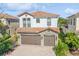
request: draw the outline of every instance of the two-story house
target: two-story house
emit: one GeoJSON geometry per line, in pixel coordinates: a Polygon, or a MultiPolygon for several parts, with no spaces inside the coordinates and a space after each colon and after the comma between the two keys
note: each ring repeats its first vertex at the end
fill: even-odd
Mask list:
{"type": "Polygon", "coordinates": [[[67,16],[68,23],[68,27],[64,29],[66,33],[67,32],[75,32],[77,35],[79,31],[79,13],[77,13],[72,15],[68,17],[67,16]]]}
{"type": "Polygon", "coordinates": [[[0,20],[4,25],[8,26],[8,28],[9,34],[13,34],[15,30],[18,26],[18,18],[14,16],[7,14],[5,14],[1,13],[0,16],[0,20]]]}
{"type": "Polygon", "coordinates": [[[49,46],[55,46],[56,45],[58,40],[57,41],[58,37],[58,34],[59,30],[57,26],[59,15],[51,13],[49,13],[41,11],[37,11],[35,12],[30,13],[26,12],[22,13],[18,15],[19,21],[19,29],[18,27],[17,31],[20,37],[18,42],[21,44],[27,44],[34,45],[49,46]]]}

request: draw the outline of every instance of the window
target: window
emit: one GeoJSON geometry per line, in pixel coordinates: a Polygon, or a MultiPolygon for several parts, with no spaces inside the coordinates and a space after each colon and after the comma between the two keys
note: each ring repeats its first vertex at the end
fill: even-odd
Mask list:
{"type": "Polygon", "coordinates": [[[51,18],[48,18],[47,21],[47,26],[51,26],[51,18]]]}
{"type": "Polygon", "coordinates": [[[73,20],[73,25],[75,25],[75,17],[73,20]]]}
{"type": "Polygon", "coordinates": [[[10,25],[10,21],[8,21],[9,26],[10,25]]]}
{"type": "Polygon", "coordinates": [[[30,21],[30,18],[27,18],[28,21],[30,21]]]}
{"type": "Polygon", "coordinates": [[[36,23],[40,23],[40,19],[38,17],[36,20],[36,23]]]}
{"type": "Polygon", "coordinates": [[[72,20],[71,18],[70,23],[72,26],[72,20]]]}
{"type": "Polygon", "coordinates": [[[27,18],[27,27],[31,27],[31,25],[30,18],[27,18]]]}
{"type": "Polygon", "coordinates": [[[23,27],[26,27],[26,18],[23,18],[23,27]]]}

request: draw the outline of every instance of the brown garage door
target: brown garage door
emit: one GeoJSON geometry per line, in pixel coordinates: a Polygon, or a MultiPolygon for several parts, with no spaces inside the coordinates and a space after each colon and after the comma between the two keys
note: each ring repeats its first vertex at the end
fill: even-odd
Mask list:
{"type": "Polygon", "coordinates": [[[21,43],[24,44],[28,44],[37,45],[41,45],[41,36],[39,35],[21,35],[21,43]]]}
{"type": "Polygon", "coordinates": [[[45,35],[44,38],[44,45],[47,46],[54,46],[55,44],[55,36],[51,35],[45,35]]]}

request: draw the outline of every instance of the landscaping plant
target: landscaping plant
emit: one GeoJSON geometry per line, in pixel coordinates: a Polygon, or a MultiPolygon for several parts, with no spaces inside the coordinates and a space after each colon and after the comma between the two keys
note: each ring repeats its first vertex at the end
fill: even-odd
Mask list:
{"type": "Polygon", "coordinates": [[[11,36],[8,34],[6,30],[8,29],[4,28],[3,23],[0,23],[0,55],[2,55],[12,49],[13,45],[12,44],[11,36]]]}
{"type": "Polygon", "coordinates": [[[68,44],[66,44],[59,39],[58,44],[55,49],[55,52],[57,56],[65,56],[69,53],[69,49],[67,45],[68,44]]]}
{"type": "Polygon", "coordinates": [[[69,32],[71,33],[66,33],[65,42],[68,46],[70,50],[77,50],[79,47],[79,39],[75,33],[69,32]]]}

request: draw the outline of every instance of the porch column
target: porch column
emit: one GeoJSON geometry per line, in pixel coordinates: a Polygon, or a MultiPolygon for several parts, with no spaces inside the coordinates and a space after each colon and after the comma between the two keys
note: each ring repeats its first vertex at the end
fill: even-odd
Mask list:
{"type": "Polygon", "coordinates": [[[18,41],[18,45],[21,45],[21,34],[17,34],[19,35],[18,41]]]}

